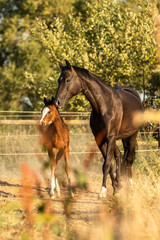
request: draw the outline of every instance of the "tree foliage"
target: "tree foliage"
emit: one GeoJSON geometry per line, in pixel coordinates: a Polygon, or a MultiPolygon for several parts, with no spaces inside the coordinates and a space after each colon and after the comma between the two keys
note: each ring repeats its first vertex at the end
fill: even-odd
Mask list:
{"type": "MultiPolygon", "coordinates": [[[[40,44],[32,38],[31,31],[35,25],[36,17],[39,17],[42,21],[44,18],[49,27],[55,17],[65,18],[66,14],[69,10],[73,0],[61,0],[55,1],[47,0],[43,1],[33,0],[26,0],[22,1],[18,0],[0,0],[0,94],[0,109],[8,110],[13,109],[20,110],[22,105],[26,105],[24,109],[38,109],[39,105],[37,104],[41,97],[42,91],[39,92],[39,86],[44,89],[43,83],[46,84],[47,79],[52,73],[52,68],[46,53],[42,48],[40,44]],[[33,104],[31,105],[27,105],[24,100],[27,96],[33,104]],[[28,80],[28,74],[25,73],[33,74],[36,78],[28,80]],[[66,6],[63,6],[64,2],[66,6]]],[[[42,93],[46,95],[46,92],[42,93]]]]}
{"type": "Polygon", "coordinates": [[[143,88],[143,78],[145,77],[146,87],[151,76],[151,71],[156,62],[156,49],[153,32],[152,5],[149,1],[144,2],[140,0],[135,9],[131,8],[127,5],[122,4],[115,1],[86,1],[87,17],[85,20],[81,15],[75,16],[74,12],[69,15],[68,19],[64,22],[58,18],[56,18],[51,28],[49,29],[45,21],[41,22],[38,19],[36,28],[34,30],[34,35],[37,40],[39,40],[43,47],[47,52],[50,59],[52,61],[55,72],[55,78],[57,75],[57,62],[66,59],[70,60],[73,65],[77,65],[88,69],[102,78],[105,82],[114,86],[117,85],[124,85],[131,86],[142,92],[143,88]]]}
{"type": "MultiPolygon", "coordinates": [[[[5,60],[1,61],[1,70],[0,77],[3,79],[1,101],[8,99],[8,109],[11,99],[15,104],[17,109],[20,96],[28,96],[33,104],[33,109],[39,109],[42,104],[43,95],[50,96],[55,94],[57,86],[57,80],[60,73],[58,66],[58,62],[67,59],[73,64],[87,69],[102,78],[107,84],[132,86],[140,92],[143,92],[143,80],[145,80],[146,89],[150,87],[152,71],[156,63],[156,48],[153,31],[153,13],[152,15],[153,4],[150,0],[144,1],[140,0],[130,1],[99,0],[75,1],[64,0],[69,8],[73,3],[73,7],[69,14],[65,14],[68,10],[62,8],[64,1],[41,1],[43,2],[25,0],[22,5],[17,1],[1,1],[3,4],[7,2],[13,3],[17,6],[16,10],[9,11],[10,8],[5,7],[6,15],[3,13],[2,21],[6,24],[6,31],[2,28],[1,55],[5,60]],[[10,89],[10,94],[6,94],[10,84],[15,84],[15,89],[10,89]],[[55,10],[56,5],[59,10],[55,10]]],[[[66,108],[72,110],[85,110],[89,109],[89,105],[84,96],[80,94],[71,100],[66,108]]],[[[4,106],[0,105],[1,109],[4,106]]]]}

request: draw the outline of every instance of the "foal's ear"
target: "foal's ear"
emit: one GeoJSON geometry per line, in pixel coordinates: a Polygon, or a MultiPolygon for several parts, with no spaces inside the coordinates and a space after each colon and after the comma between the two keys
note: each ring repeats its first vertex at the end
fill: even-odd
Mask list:
{"type": "Polygon", "coordinates": [[[52,95],[52,101],[51,99],[53,105],[55,103],[55,99],[52,95]]]}
{"type": "Polygon", "coordinates": [[[44,97],[44,104],[48,103],[47,102],[47,99],[44,97]]]}
{"type": "Polygon", "coordinates": [[[63,64],[60,62],[59,61],[59,66],[62,70],[64,68],[63,64]]]}
{"type": "Polygon", "coordinates": [[[68,60],[65,59],[66,64],[67,68],[71,69],[71,65],[68,60]]]}

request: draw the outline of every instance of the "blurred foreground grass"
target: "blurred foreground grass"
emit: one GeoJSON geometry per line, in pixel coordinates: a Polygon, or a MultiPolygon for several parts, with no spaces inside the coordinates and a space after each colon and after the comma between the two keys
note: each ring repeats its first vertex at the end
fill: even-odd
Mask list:
{"type": "MultiPolygon", "coordinates": [[[[83,171],[85,182],[85,190],[86,188],[86,184],[90,191],[83,190],[83,187],[80,187],[81,182],[81,178],[76,177],[77,188],[79,188],[79,193],[74,200],[69,198],[65,195],[62,199],[56,199],[62,205],[60,206],[61,210],[57,208],[56,202],[44,197],[41,198],[35,193],[37,186],[29,193],[29,199],[25,196],[19,198],[0,198],[0,227],[0,239],[10,240],[11,239],[33,240],[42,239],[65,239],[70,240],[75,239],[98,240],[111,240],[115,239],[130,240],[156,240],[160,239],[160,226],[159,222],[160,216],[160,158],[160,152],[149,152],[145,154],[137,153],[133,171],[133,186],[128,185],[125,178],[122,180],[123,186],[117,195],[113,196],[110,186],[107,198],[102,200],[98,200],[98,194],[93,198],[92,187],[96,184],[100,186],[99,179],[101,178],[96,178],[96,172],[91,173],[94,175],[92,179],[87,178],[88,174],[87,171],[83,171]],[[93,200],[95,204],[94,207],[97,208],[96,213],[91,221],[88,219],[87,213],[83,220],[80,216],[82,211],[84,216],[93,200]],[[81,204],[81,209],[75,207],[78,202],[88,193],[88,208],[83,200],[81,204]],[[30,201],[30,205],[29,210],[26,209],[24,202],[30,201]],[[32,218],[29,218],[27,211],[31,213],[32,218]]],[[[108,178],[108,186],[111,184],[108,178]]],[[[76,172],[76,176],[81,175],[76,172]]],[[[31,186],[34,182],[30,182],[31,186]]],[[[99,191],[100,189],[95,190],[99,191]]]]}

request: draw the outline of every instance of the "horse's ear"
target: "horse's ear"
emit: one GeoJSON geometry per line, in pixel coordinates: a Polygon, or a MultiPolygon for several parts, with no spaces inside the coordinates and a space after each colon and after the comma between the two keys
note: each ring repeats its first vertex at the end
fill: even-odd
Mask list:
{"type": "Polygon", "coordinates": [[[52,104],[54,104],[55,100],[55,99],[52,95],[52,104]]]}
{"type": "Polygon", "coordinates": [[[62,70],[64,68],[63,64],[60,62],[59,61],[59,66],[62,70]]]}
{"type": "Polygon", "coordinates": [[[44,97],[44,104],[48,103],[47,102],[47,99],[44,97]]]}
{"type": "Polygon", "coordinates": [[[71,65],[68,60],[65,59],[66,64],[67,68],[71,69],[71,65]]]}

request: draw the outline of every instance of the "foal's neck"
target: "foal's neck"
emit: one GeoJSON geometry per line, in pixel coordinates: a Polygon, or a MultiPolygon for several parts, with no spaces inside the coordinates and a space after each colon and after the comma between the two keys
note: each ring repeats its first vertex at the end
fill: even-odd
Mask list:
{"type": "Polygon", "coordinates": [[[62,127],[64,123],[60,115],[59,114],[58,109],[56,115],[56,116],[53,122],[54,125],[57,130],[62,127]]]}

